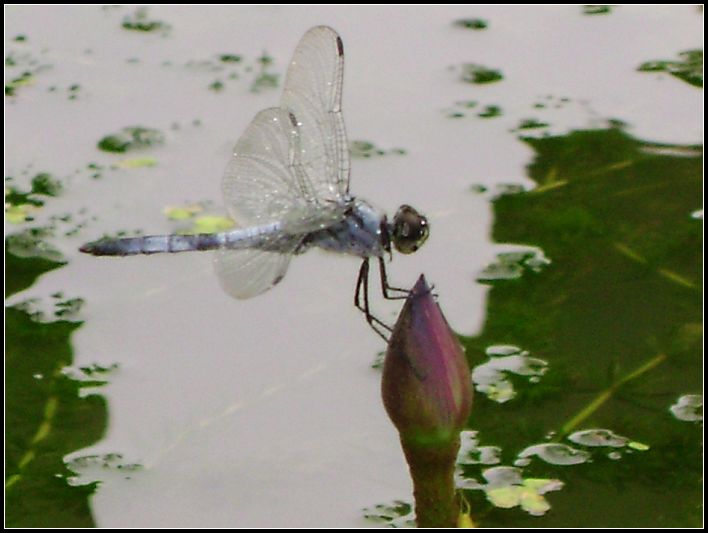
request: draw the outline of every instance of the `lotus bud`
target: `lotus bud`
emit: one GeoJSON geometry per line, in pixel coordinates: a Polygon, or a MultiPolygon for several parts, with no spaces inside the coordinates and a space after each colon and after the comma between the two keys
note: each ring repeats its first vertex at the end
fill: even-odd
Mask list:
{"type": "Polygon", "coordinates": [[[460,343],[450,328],[425,279],[422,274],[407,298],[392,332],[385,358],[382,379],[382,394],[386,411],[399,432],[402,446],[413,480],[418,527],[456,527],[460,507],[455,497],[454,480],[454,468],[459,445],[459,435],[469,417],[472,401],[472,386],[469,367],[460,343]]]}

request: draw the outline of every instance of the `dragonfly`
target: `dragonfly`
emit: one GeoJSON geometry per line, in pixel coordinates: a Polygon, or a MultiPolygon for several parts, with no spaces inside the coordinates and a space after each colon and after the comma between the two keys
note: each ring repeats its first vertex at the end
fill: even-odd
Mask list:
{"type": "Polygon", "coordinates": [[[364,314],[369,325],[386,340],[391,328],[371,313],[369,302],[370,259],[378,261],[382,295],[387,299],[404,298],[408,291],[389,285],[386,272],[385,255],[392,259],[392,247],[403,255],[416,252],[429,236],[428,219],[410,205],[402,205],[391,220],[369,203],[350,194],[350,156],[341,104],[344,69],[344,54],[342,40],[336,31],[326,26],[317,26],[306,32],[297,46],[287,71],[280,105],[259,112],[237,142],[222,181],[223,198],[228,214],[236,223],[236,229],[217,233],[157,235],[122,238],[105,238],[82,245],[80,251],[97,256],[113,256],[215,250],[215,269],[222,288],[236,299],[252,298],[272,288],[284,278],[292,257],[314,248],[356,256],[362,259],[355,290],[354,304],[364,314]]]}

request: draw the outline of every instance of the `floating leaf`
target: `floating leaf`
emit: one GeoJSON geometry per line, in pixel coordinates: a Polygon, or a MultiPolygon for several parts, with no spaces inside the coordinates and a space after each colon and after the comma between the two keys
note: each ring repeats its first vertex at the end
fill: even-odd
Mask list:
{"type": "Polygon", "coordinates": [[[258,70],[255,77],[252,82],[250,88],[251,92],[258,93],[266,89],[272,89],[277,88],[279,80],[279,74],[273,73],[268,71],[269,67],[271,67],[274,59],[264,52],[256,61],[258,70]]]}
{"type": "Polygon", "coordinates": [[[74,487],[91,484],[98,480],[105,479],[107,475],[112,477],[117,473],[122,473],[128,480],[133,473],[141,471],[144,467],[141,463],[124,461],[123,455],[119,453],[107,453],[100,455],[95,454],[79,456],[74,456],[66,462],[66,466],[76,475],[67,478],[67,483],[74,487]]]}
{"type": "Polygon", "coordinates": [[[607,14],[611,13],[611,5],[583,5],[583,15],[594,15],[607,14]]]}
{"type": "Polygon", "coordinates": [[[398,500],[390,504],[379,504],[371,508],[365,508],[363,511],[365,518],[374,522],[383,523],[395,528],[402,527],[415,527],[415,515],[411,503],[398,500]]]}
{"type": "Polygon", "coordinates": [[[126,151],[129,145],[130,141],[122,137],[114,135],[104,136],[98,143],[98,148],[104,151],[108,152],[112,152],[121,153],[126,151]]]}
{"type": "Polygon", "coordinates": [[[529,357],[529,353],[513,346],[492,346],[487,349],[490,360],[475,367],[472,372],[472,377],[476,390],[486,395],[490,400],[500,403],[506,402],[516,397],[516,392],[507,374],[513,374],[528,377],[532,382],[547,371],[547,362],[541,359],[529,357]]]}
{"type": "Polygon", "coordinates": [[[484,19],[476,18],[465,18],[454,21],[453,25],[457,27],[466,28],[464,29],[481,30],[488,28],[488,23],[484,19]]]}
{"type": "Polygon", "coordinates": [[[212,215],[205,215],[195,219],[192,231],[194,233],[215,233],[228,230],[234,227],[234,221],[227,217],[212,215]]]}
{"type": "Polygon", "coordinates": [[[476,431],[462,431],[460,434],[460,447],[457,459],[457,464],[461,465],[482,464],[489,465],[501,463],[501,448],[494,446],[479,446],[476,431]]]}
{"type": "Polygon", "coordinates": [[[123,28],[130,31],[145,32],[166,32],[170,30],[170,25],[164,22],[157,20],[150,20],[149,17],[148,9],[144,7],[140,7],[132,14],[124,17],[122,24],[123,28]]]}
{"type": "Polygon", "coordinates": [[[505,252],[497,254],[497,261],[487,266],[477,277],[477,281],[484,282],[518,279],[528,270],[538,274],[545,267],[551,263],[542,250],[537,248],[531,249],[526,250],[509,252],[505,252]]]}
{"type": "Polygon", "coordinates": [[[25,71],[19,76],[13,79],[5,85],[5,96],[15,96],[18,88],[32,84],[34,80],[32,73],[28,71],[25,71]]]}
{"type": "Polygon", "coordinates": [[[484,118],[494,118],[502,115],[502,107],[495,105],[487,105],[482,112],[478,113],[477,117],[484,118]]]}
{"type": "Polygon", "coordinates": [[[589,429],[585,430],[577,431],[566,437],[571,441],[577,444],[594,447],[605,446],[620,448],[625,446],[630,441],[627,438],[617,435],[611,431],[606,429],[589,429]]]}
{"type": "Polygon", "coordinates": [[[63,255],[58,250],[46,241],[53,236],[53,232],[50,228],[42,227],[35,227],[33,228],[28,228],[23,231],[7,235],[5,243],[6,247],[6,251],[22,258],[37,257],[56,262],[63,262],[63,255]]]}
{"type": "Polygon", "coordinates": [[[545,479],[531,478],[527,478],[522,481],[524,486],[531,489],[535,491],[539,494],[544,494],[548,492],[560,490],[563,486],[563,482],[559,480],[555,479],[545,479]]]}
{"type": "Polygon", "coordinates": [[[561,443],[543,443],[528,447],[518,454],[519,458],[523,459],[535,456],[550,464],[561,466],[575,465],[587,462],[591,457],[589,453],[585,451],[576,449],[561,443]]]}
{"type": "Polygon", "coordinates": [[[61,182],[53,177],[51,174],[44,172],[34,176],[32,180],[32,194],[40,194],[53,197],[59,195],[63,187],[61,182]]]}
{"type": "Polygon", "coordinates": [[[354,140],[349,143],[349,146],[351,157],[356,158],[369,158],[377,156],[394,155],[405,155],[407,150],[400,148],[394,148],[387,150],[377,147],[373,142],[358,140],[354,140]]]}
{"type": "Polygon", "coordinates": [[[224,88],[224,84],[221,80],[216,80],[209,85],[209,89],[215,92],[219,92],[223,90],[224,88]]]}
{"type": "Polygon", "coordinates": [[[157,165],[157,160],[152,157],[145,157],[143,158],[138,158],[128,159],[122,160],[116,164],[117,167],[125,169],[131,169],[148,167],[152,167],[157,165]]]}
{"type": "Polygon", "coordinates": [[[163,209],[163,213],[171,220],[183,220],[194,217],[197,214],[203,211],[204,208],[198,204],[191,204],[193,205],[181,206],[169,206],[163,209]]]}
{"type": "Polygon", "coordinates": [[[509,486],[486,490],[487,499],[495,506],[501,508],[512,508],[518,506],[520,503],[523,490],[521,486],[509,486]]]}
{"type": "Polygon", "coordinates": [[[31,213],[38,208],[31,204],[20,204],[18,205],[6,205],[5,212],[5,220],[12,224],[20,224],[33,219],[32,218],[31,213]]]}
{"type": "Polygon", "coordinates": [[[242,58],[242,56],[234,54],[223,54],[219,55],[219,57],[220,62],[229,63],[236,63],[241,62],[242,58]]]}
{"type": "Polygon", "coordinates": [[[534,118],[530,119],[526,119],[522,120],[517,129],[529,129],[544,128],[549,126],[549,124],[545,122],[540,121],[534,118]]]}
{"type": "Polygon", "coordinates": [[[543,496],[531,489],[522,489],[520,497],[520,504],[522,509],[533,516],[541,516],[550,510],[551,506],[543,496]]]}
{"type": "Polygon", "coordinates": [[[503,78],[501,71],[478,64],[470,63],[466,63],[461,66],[460,80],[467,83],[478,84],[483,84],[501,81],[503,78]]]}
{"type": "Polygon", "coordinates": [[[680,52],[678,60],[659,60],[646,62],[639,66],[637,70],[641,72],[665,72],[674,76],[696,87],[703,87],[703,51],[698,49],[691,50],[680,52]]]}
{"type": "Polygon", "coordinates": [[[159,130],[137,126],[139,127],[129,127],[123,128],[120,132],[103,137],[98,143],[98,148],[103,151],[115,153],[122,153],[133,150],[145,148],[154,145],[164,143],[164,136],[159,130]]]}
{"type": "Polygon", "coordinates": [[[670,411],[678,420],[697,422],[703,420],[702,411],[702,395],[698,395],[689,394],[680,397],[676,403],[670,407],[670,411]]]}
{"type": "Polygon", "coordinates": [[[489,483],[478,488],[484,490],[488,500],[496,507],[507,509],[519,506],[528,513],[534,516],[540,516],[546,513],[551,507],[543,495],[549,492],[559,490],[565,485],[560,480],[554,479],[522,478],[519,469],[511,467],[495,467],[487,470],[482,473],[489,483]]]}
{"type": "Polygon", "coordinates": [[[467,110],[477,107],[478,102],[473,100],[466,100],[464,101],[458,101],[454,103],[454,107],[446,110],[448,118],[461,118],[466,116],[467,110]]]}

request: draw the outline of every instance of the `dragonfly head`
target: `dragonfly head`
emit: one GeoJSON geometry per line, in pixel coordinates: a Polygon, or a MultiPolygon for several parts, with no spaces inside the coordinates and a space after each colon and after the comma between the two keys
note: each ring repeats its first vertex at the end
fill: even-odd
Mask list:
{"type": "Polygon", "coordinates": [[[402,205],[395,214],[393,221],[391,239],[397,251],[405,254],[409,254],[417,251],[422,244],[426,241],[429,235],[429,225],[426,217],[417,212],[414,208],[408,205],[402,205]]]}

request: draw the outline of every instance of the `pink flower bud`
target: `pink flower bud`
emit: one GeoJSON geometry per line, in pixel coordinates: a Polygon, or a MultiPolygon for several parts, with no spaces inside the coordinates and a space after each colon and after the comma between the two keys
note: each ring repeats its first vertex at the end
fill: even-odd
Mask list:
{"type": "Polygon", "coordinates": [[[472,402],[472,387],[469,367],[461,345],[445,319],[422,274],[405,302],[391,336],[385,358],[382,380],[382,392],[385,408],[390,418],[399,431],[402,441],[426,446],[456,441],[470,413],[472,402]]]}

